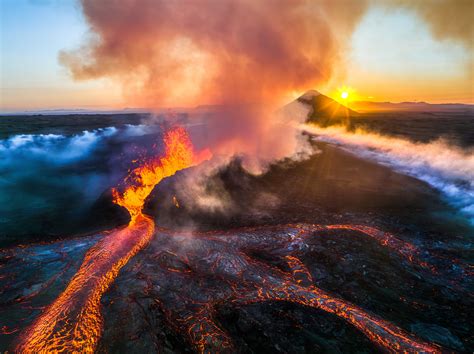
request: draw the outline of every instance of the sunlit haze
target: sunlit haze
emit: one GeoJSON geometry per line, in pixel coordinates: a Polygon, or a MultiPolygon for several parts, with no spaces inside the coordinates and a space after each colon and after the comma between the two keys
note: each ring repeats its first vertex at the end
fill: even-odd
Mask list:
{"type": "MultiPolygon", "coordinates": [[[[427,25],[415,12],[407,8],[385,7],[381,5],[371,5],[356,27],[342,53],[340,62],[333,71],[332,76],[318,87],[309,87],[320,91],[339,101],[416,101],[473,103],[474,97],[473,51],[457,40],[434,38],[427,25]],[[341,87],[350,87],[352,91],[341,95],[341,87]]],[[[58,62],[58,53],[62,50],[70,50],[79,47],[90,34],[79,4],[72,0],[54,1],[2,0],[1,5],[1,94],[0,110],[5,111],[63,108],[86,108],[95,109],[137,107],[137,102],[122,93],[122,88],[109,78],[74,81],[67,69],[58,62]]],[[[302,92],[292,92],[287,97],[296,96],[302,92]]],[[[154,106],[163,106],[159,101],[154,106]]],[[[208,105],[214,102],[201,102],[208,105]]],[[[192,90],[190,86],[182,88],[192,90]]]]}

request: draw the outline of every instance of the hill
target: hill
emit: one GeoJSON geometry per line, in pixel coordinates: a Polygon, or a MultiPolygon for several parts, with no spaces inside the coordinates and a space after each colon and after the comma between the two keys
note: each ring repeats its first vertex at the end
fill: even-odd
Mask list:
{"type": "Polygon", "coordinates": [[[329,126],[327,125],[346,123],[353,117],[358,116],[358,112],[354,111],[330,98],[322,94],[315,90],[310,90],[298,98],[297,101],[311,106],[312,110],[308,117],[308,122],[315,123],[322,126],[329,126]]]}

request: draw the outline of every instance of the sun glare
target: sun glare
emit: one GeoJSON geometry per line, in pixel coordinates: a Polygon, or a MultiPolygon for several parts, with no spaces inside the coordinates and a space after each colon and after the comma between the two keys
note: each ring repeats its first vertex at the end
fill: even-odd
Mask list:
{"type": "Polygon", "coordinates": [[[344,105],[347,106],[353,101],[357,99],[357,95],[355,90],[351,87],[344,85],[345,86],[341,86],[334,91],[333,92],[330,96],[335,100],[344,105]]]}

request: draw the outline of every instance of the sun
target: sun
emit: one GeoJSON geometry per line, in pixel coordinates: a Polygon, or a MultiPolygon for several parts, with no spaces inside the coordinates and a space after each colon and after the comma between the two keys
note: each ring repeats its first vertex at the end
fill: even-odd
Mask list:
{"type": "Polygon", "coordinates": [[[335,100],[341,104],[345,106],[347,106],[352,102],[357,99],[357,95],[356,91],[352,87],[344,85],[336,89],[330,96],[335,100]]]}

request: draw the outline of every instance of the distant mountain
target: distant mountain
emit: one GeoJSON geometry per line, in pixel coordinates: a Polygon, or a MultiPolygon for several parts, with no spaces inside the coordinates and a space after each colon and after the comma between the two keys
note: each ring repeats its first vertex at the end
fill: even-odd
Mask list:
{"type": "Polygon", "coordinates": [[[451,103],[439,104],[432,104],[425,102],[403,102],[399,103],[385,102],[357,101],[351,103],[351,106],[359,112],[387,112],[391,111],[396,112],[396,111],[403,112],[442,112],[465,113],[474,113],[474,105],[466,104],[455,104],[451,103]]]}
{"type": "Polygon", "coordinates": [[[307,121],[323,126],[327,126],[333,124],[347,123],[351,117],[359,116],[359,113],[351,109],[322,94],[315,90],[310,90],[298,98],[297,101],[311,106],[312,110],[307,121]]]}

